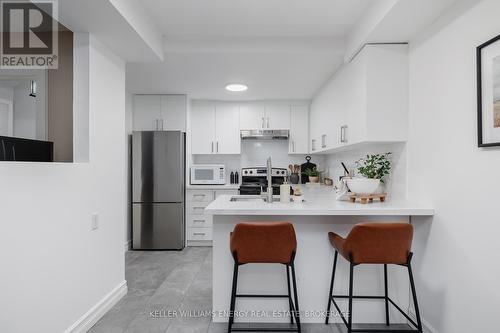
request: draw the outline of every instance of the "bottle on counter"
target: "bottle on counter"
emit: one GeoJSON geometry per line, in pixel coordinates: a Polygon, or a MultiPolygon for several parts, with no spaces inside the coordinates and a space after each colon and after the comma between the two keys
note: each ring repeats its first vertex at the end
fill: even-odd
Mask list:
{"type": "Polygon", "coordinates": [[[290,203],[290,198],[291,188],[290,183],[289,185],[286,179],[285,182],[281,185],[280,186],[280,202],[283,203],[290,203]]]}
{"type": "Polygon", "coordinates": [[[230,177],[230,184],[235,184],[235,176],[234,172],[231,172],[230,177]]]}
{"type": "Polygon", "coordinates": [[[239,175],[237,171],[236,170],[234,180],[234,184],[239,184],[239,175]]]}

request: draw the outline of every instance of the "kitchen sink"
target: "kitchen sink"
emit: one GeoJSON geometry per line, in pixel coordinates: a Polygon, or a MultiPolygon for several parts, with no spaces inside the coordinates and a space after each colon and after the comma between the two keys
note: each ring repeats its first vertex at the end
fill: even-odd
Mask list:
{"type": "MultiPolygon", "coordinates": [[[[267,197],[255,196],[233,196],[235,197],[231,197],[230,201],[233,202],[267,202],[267,197]]],[[[278,195],[277,197],[273,197],[273,202],[280,202],[280,198],[278,195]]],[[[290,202],[294,201],[291,198],[290,197],[290,202]]]]}
{"type": "Polygon", "coordinates": [[[265,201],[263,197],[257,196],[233,196],[235,197],[231,197],[230,201],[233,202],[263,202],[265,201]]]}

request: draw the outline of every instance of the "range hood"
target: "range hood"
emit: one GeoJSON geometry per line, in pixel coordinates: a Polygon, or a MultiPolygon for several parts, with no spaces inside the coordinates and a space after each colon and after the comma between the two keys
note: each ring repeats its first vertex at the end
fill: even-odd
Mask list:
{"type": "Polygon", "coordinates": [[[289,136],[289,130],[265,130],[259,129],[261,130],[241,130],[241,139],[244,140],[288,140],[289,136]]]}

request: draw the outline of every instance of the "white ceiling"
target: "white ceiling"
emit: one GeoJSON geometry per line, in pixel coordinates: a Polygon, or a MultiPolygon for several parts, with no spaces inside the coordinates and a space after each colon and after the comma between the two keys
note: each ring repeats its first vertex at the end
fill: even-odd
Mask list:
{"type": "Polygon", "coordinates": [[[245,100],[274,99],[311,99],[345,60],[350,49],[353,53],[367,42],[407,42],[416,31],[428,25],[457,0],[419,0],[418,4],[411,0],[136,0],[163,36],[164,61],[157,63],[127,63],[127,89],[132,93],[185,93],[196,99],[245,100]],[[227,83],[243,83],[249,86],[248,91],[239,93],[226,92],[224,88],[227,83]]]}
{"type": "Polygon", "coordinates": [[[198,99],[242,100],[273,99],[310,99],[342,63],[345,49],[345,37],[352,29],[368,4],[377,0],[176,0],[140,0],[163,34],[165,57],[163,63],[127,63],[127,89],[133,93],[187,93],[190,97],[198,99]],[[242,93],[231,93],[224,90],[225,84],[234,82],[248,84],[249,90],[242,93]]]}
{"type": "Polygon", "coordinates": [[[374,0],[140,0],[163,33],[168,36],[172,35],[263,36],[341,36],[348,33],[361,15],[366,6],[374,0]]]}

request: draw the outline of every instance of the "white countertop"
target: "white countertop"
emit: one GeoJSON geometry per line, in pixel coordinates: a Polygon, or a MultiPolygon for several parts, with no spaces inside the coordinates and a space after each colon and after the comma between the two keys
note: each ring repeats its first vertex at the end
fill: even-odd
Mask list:
{"type": "Polygon", "coordinates": [[[297,215],[310,216],[314,215],[318,216],[323,215],[364,216],[429,216],[434,215],[434,210],[432,207],[405,200],[389,200],[383,203],[375,200],[373,203],[362,204],[358,202],[354,203],[347,201],[336,201],[333,188],[324,186],[301,186],[304,202],[300,203],[283,203],[277,202],[270,204],[263,202],[252,201],[248,202],[243,201],[237,202],[230,201],[233,196],[229,195],[224,195],[219,197],[205,208],[205,213],[213,215],[297,215]]]}
{"type": "Polygon", "coordinates": [[[235,184],[215,185],[192,185],[190,184],[185,187],[189,190],[235,190],[239,189],[240,184],[235,184]]]}

